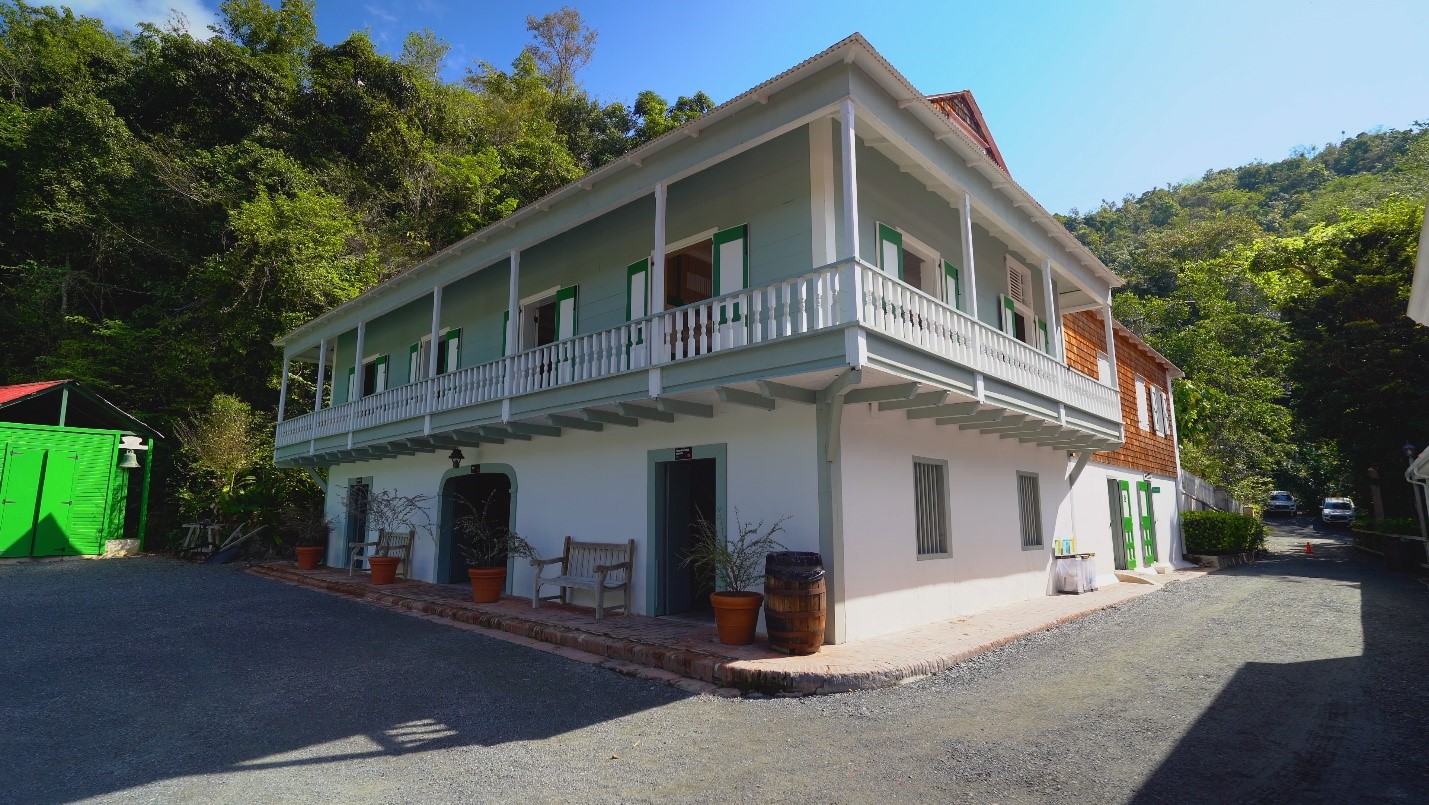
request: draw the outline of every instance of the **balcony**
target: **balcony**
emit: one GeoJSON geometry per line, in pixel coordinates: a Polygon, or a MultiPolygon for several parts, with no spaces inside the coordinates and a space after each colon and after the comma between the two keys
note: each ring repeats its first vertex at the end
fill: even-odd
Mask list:
{"type": "MultiPolygon", "coordinates": [[[[1056,359],[969,316],[863,262],[848,259],[795,278],[718,297],[406,385],[283,421],[277,425],[276,446],[280,461],[316,452],[319,445],[348,448],[369,441],[364,431],[387,437],[399,423],[413,425],[403,432],[432,433],[440,416],[442,429],[496,426],[520,419],[511,413],[515,402],[562,390],[574,393],[563,398],[571,410],[607,403],[615,397],[598,389],[599,381],[635,376],[654,368],[693,366],[720,354],[752,356],[774,344],[789,344],[861,325],[866,331],[918,352],[933,369],[918,377],[927,386],[945,385],[983,402],[982,377],[1016,393],[993,402],[1064,435],[1080,427],[1088,432],[1088,447],[1102,447],[1117,440],[1121,406],[1116,391],[1064,365],[1056,359]],[[943,368],[978,378],[978,387],[939,382],[943,368]],[[345,437],[343,446],[330,444],[333,437],[345,437]]],[[[729,377],[730,365],[711,362],[710,386],[749,380],[729,377]]],[[[828,358],[847,365],[840,340],[839,354],[828,358]]],[[[626,384],[625,395],[644,385],[626,384]]]]}

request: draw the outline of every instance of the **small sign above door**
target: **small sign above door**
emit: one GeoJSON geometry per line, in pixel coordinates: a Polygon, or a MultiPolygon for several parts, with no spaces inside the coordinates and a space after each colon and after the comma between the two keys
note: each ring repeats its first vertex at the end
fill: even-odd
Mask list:
{"type": "Polygon", "coordinates": [[[692,447],[679,447],[674,449],[674,460],[681,461],[692,460],[693,456],[693,451],[692,447]]]}

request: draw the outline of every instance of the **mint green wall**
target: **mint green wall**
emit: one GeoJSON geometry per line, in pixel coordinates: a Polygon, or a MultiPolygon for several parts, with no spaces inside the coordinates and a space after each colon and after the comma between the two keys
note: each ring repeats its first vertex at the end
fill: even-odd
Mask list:
{"type": "Polygon", "coordinates": [[[1006,244],[975,223],[973,227],[974,256],[977,273],[979,305],[979,320],[995,328],[1001,327],[998,310],[999,296],[1007,292],[1006,256],[1011,253],[1014,258],[1031,270],[1032,285],[1029,289],[1035,314],[1039,318],[1046,318],[1041,264],[1030,260],[1024,255],[1009,250],[1006,244]]]}
{"type": "Polygon", "coordinates": [[[387,388],[394,388],[409,382],[408,374],[409,352],[410,346],[422,335],[430,332],[432,298],[428,296],[413,301],[369,323],[366,329],[364,347],[365,357],[385,354],[389,357],[387,388]]]}
{"type": "Polygon", "coordinates": [[[502,356],[504,313],[507,306],[509,283],[509,259],[488,266],[446,286],[443,293],[442,327],[461,328],[462,332],[458,368],[476,365],[496,360],[502,356]]]}
{"type": "Polygon", "coordinates": [[[704,231],[748,224],[749,286],[756,286],[804,274],[813,268],[811,250],[809,135],[806,127],[801,127],[693,176],[671,185],[668,189],[666,239],[671,243],[704,231]]]}
{"type": "Polygon", "coordinates": [[[630,203],[522,252],[520,268],[520,294],[522,298],[553,287],[578,286],[576,333],[581,334],[613,327],[625,321],[627,266],[649,255],[654,241],[654,194],[630,203]]]}

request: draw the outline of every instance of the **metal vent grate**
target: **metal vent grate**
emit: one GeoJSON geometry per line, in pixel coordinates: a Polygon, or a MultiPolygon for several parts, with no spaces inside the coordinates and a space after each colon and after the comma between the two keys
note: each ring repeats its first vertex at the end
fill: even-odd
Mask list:
{"type": "Polygon", "coordinates": [[[1021,532],[1021,544],[1023,548],[1034,548],[1041,547],[1043,543],[1040,503],[1039,478],[1036,474],[1018,472],[1017,479],[1019,513],[1021,532]]]}
{"type": "Polygon", "coordinates": [[[945,556],[949,554],[947,529],[948,517],[945,464],[914,460],[914,483],[917,548],[919,557],[945,556]]]}

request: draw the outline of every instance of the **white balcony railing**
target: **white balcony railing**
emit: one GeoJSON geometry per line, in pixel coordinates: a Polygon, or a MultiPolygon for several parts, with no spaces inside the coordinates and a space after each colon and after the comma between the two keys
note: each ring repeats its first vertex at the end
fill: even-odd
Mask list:
{"type": "Polygon", "coordinates": [[[723,351],[771,342],[857,321],[872,329],[948,360],[1113,421],[1121,418],[1117,392],[1067,367],[1042,352],[981,323],[926,294],[863,263],[845,261],[792,279],[707,300],[600,331],[567,339],[286,420],[277,426],[276,445],[281,447],[463,407],[625,373],[723,351]],[[856,298],[846,291],[858,286],[856,298]]]}

